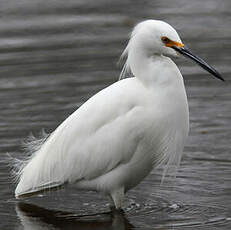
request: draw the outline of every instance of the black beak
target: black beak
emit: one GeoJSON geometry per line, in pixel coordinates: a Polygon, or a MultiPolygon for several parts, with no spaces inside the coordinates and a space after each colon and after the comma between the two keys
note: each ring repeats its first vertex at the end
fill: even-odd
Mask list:
{"type": "Polygon", "coordinates": [[[176,46],[172,46],[172,48],[181,54],[186,57],[188,57],[193,60],[200,66],[204,69],[208,71],[210,73],[215,77],[223,81],[225,80],[221,77],[221,76],[214,68],[209,65],[203,60],[199,57],[193,54],[187,49],[185,47],[181,47],[181,48],[176,46]]]}

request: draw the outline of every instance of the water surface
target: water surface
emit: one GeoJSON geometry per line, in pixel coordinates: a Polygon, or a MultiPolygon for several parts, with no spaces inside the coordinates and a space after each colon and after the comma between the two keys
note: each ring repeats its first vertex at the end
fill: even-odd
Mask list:
{"type": "Polygon", "coordinates": [[[218,1],[212,0],[201,1],[171,0],[142,1],[72,0],[67,1],[55,0],[48,1],[42,0],[1,1],[0,40],[0,139],[0,188],[0,229],[14,229],[172,229],[231,229],[231,157],[230,153],[231,91],[230,80],[231,42],[230,12],[231,4],[229,0],[218,1]],[[14,186],[5,160],[7,151],[19,159],[23,153],[21,143],[31,132],[38,136],[42,128],[49,132],[53,130],[85,101],[95,93],[114,82],[118,79],[120,68],[116,63],[126,44],[129,32],[134,24],[146,18],[162,19],[175,26],[186,45],[216,68],[227,81],[224,83],[214,79],[197,66],[183,58],[175,60],[184,76],[190,109],[190,135],[186,144],[184,157],[176,180],[159,186],[160,172],[154,172],[128,194],[125,204],[124,213],[110,213],[107,200],[101,195],[90,192],[83,193],[71,188],[17,202],[14,198],[14,186]]]}

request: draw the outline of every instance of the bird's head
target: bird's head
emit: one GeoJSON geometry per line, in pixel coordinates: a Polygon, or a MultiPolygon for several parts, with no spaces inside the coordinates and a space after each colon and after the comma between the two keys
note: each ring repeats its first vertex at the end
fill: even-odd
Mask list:
{"type": "Polygon", "coordinates": [[[167,23],[159,20],[146,20],[136,25],[131,35],[131,39],[130,40],[127,48],[125,52],[129,52],[129,50],[135,50],[138,52],[145,52],[149,56],[157,55],[161,55],[169,57],[176,57],[180,54],[191,59],[214,76],[219,79],[225,81],[221,76],[214,68],[209,65],[203,60],[197,56],[193,54],[187,49],[186,49],[179,36],[175,29],[167,23]]]}
{"type": "Polygon", "coordinates": [[[144,52],[146,52],[150,55],[156,54],[160,54],[166,56],[178,56],[177,52],[170,47],[173,45],[177,45],[180,47],[184,46],[183,45],[181,40],[175,29],[168,24],[162,21],[156,20],[147,20],[138,24],[134,29],[131,36],[131,42],[142,48],[144,52]]]}

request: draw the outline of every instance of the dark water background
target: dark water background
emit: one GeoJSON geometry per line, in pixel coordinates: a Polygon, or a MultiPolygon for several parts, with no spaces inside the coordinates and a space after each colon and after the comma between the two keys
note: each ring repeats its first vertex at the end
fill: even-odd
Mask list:
{"type": "Polygon", "coordinates": [[[220,1],[212,0],[199,1],[173,0],[134,1],[122,0],[115,1],[103,0],[0,0],[0,146],[0,229],[117,229],[157,229],[161,230],[172,229],[231,229],[231,126],[231,88],[230,84],[231,62],[231,0],[220,1]],[[43,127],[48,133],[53,130],[70,114],[74,111],[87,99],[95,93],[118,79],[120,68],[116,65],[118,58],[126,44],[129,32],[136,22],[149,18],[165,20],[176,28],[185,44],[216,68],[227,81],[224,83],[214,79],[201,69],[184,58],[176,60],[184,76],[189,101],[191,131],[185,149],[184,157],[175,183],[166,183],[160,187],[155,171],[138,186],[128,193],[125,206],[125,214],[110,213],[106,198],[92,192],[78,192],[72,188],[24,200],[21,204],[14,199],[15,186],[9,175],[9,169],[5,162],[7,152],[19,158],[22,154],[20,143],[32,132],[37,136],[43,127]]]}

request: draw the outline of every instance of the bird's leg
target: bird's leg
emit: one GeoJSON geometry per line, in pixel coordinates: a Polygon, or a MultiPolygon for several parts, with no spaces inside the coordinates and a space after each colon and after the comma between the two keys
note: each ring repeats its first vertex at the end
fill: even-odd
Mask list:
{"type": "Polygon", "coordinates": [[[114,203],[114,207],[115,209],[120,210],[122,206],[124,198],[124,188],[122,187],[118,189],[111,192],[111,197],[114,203]]]}
{"type": "Polygon", "coordinates": [[[114,210],[115,209],[115,205],[112,197],[109,193],[108,198],[109,196],[109,206],[111,210],[114,210]]]}

